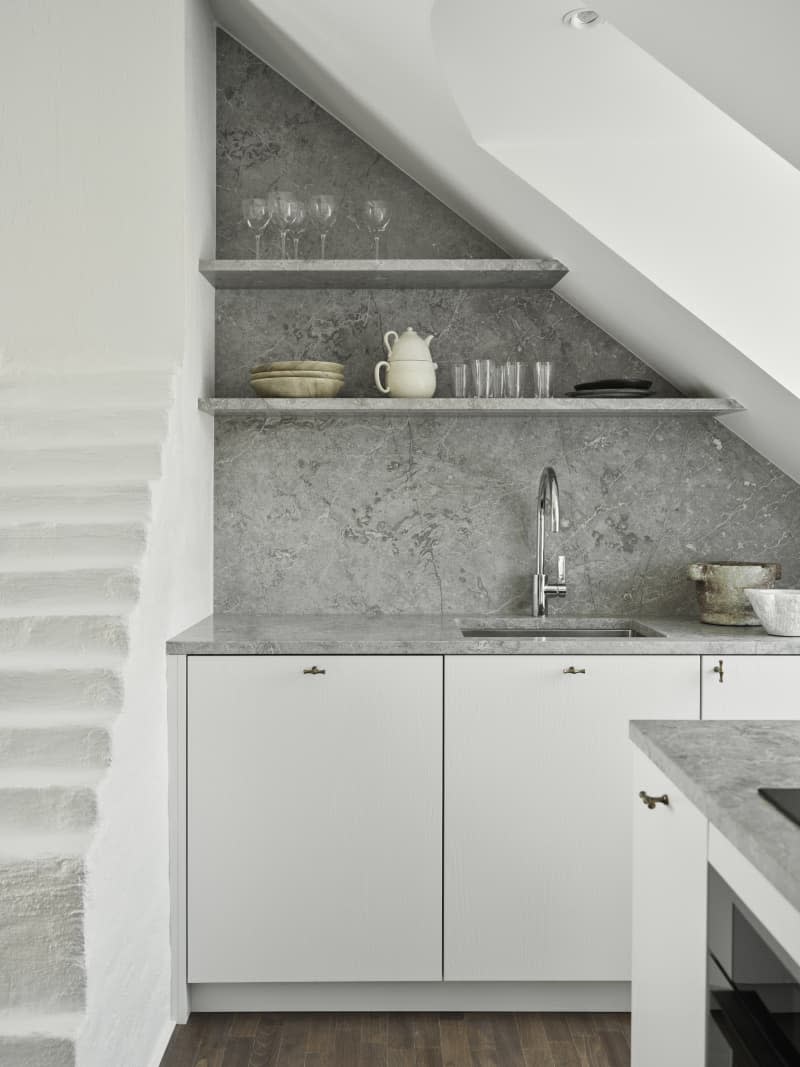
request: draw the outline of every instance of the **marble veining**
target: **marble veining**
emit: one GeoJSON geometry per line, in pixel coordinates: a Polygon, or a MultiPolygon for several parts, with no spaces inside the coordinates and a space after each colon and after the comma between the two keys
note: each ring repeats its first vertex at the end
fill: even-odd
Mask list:
{"type": "MultiPolygon", "coordinates": [[[[304,197],[317,193],[333,193],[342,199],[339,217],[327,240],[328,257],[339,259],[367,259],[373,256],[373,240],[359,223],[359,207],[368,198],[385,198],[393,205],[393,218],[381,241],[382,254],[388,258],[425,259],[506,258],[504,251],[461,219],[224,32],[218,30],[217,43],[217,259],[251,258],[254,250],[253,238],[241,220],[240,198],[266,195],[270,190],[289,189],[304,197]]],[[[318,258],[319,239],[310,228],[301,238],[300,253],[304,258],[318,258]]],[[[271,226],[261,246],[264,258],[280,258],[279,236],[271,226]]]]}
{"type": "Polygon", "coordinates": [[[568,594],[562,610],[575,614],[696,614],[694,591],[685,567],[693,559],[758,558],[783,560],[786,585],[800,582],[800,488],[713,420],[647,416],[489,419],[371,416],[331,417],[216,420],[215,608],[224,612],[316,613],[524,612],[529,609],[535,554],[534,492],[542,465],[553,464],[561,485],[562,533],[549,537],[550,566],[558,552],[566,554],[568,594]]]}
{"type": "Polygon", "coordinates": [[[203,261],[200,265],[201,273],[217,288],[244,289],[284,288],[297,289],[385,288],[404,289],[424,287],[437,288],[552,288],[566,273],[566,268],[556,260],[504,259],[445,259],[427,260],[383,259],[379,262],[359,260],[298,260],[264,262],[255,260],[203,261]]]}
{"type": "Polygon", "coordinates": [[[710,627],[689,619],[654,617],[589,618],[558,614],[545,621],[522,616],[378,614],[368,615],[306,615],[226,614],[218,613],[208,617],[172,639],[166,647],[170,654],[266,655],[271,654],[319,655],[416,654],[458,655],[463,654],[552,654],[764,655],[787,654],[800,655],[800,638],[774,638],[755,628],[745,631],[736,627],[710,627]],[[639,628],[649,636],[634,638],[543,637],[548,626],[639,628]],[[530,629],[531,638],[488,638],[464,637],[461,630],[506,627],[530,629]]]}
{"type": "MultiPolygon", "coordinates": [[[[216,420],[215,493],[215,607],[220,612],[338,614],[493,612],[529,611],[535,540],[532,506],[536,481],[544,463],[555,465],[562,489],[563,533],[549,538],[549,552],[566,554],[568,594],[563,610],[575,615],[695,614],[694,592],[685,568],[693,560],[736,558],[781,560],[785,585],[800,585],[800,488],[711,417],[530,415],[508,418],[411,417],[387,412],[373,415],[257,415],[216,420]]],[[[556,393],[565,394],[576,382],[605,377],[644,377],[654,381],[654,397],[675,397],[678,392],[551,290],[491,289],[217,290],[216,393],[221,398],[249,396],[248,371],[258,361],[286,358],[337,358],[345,367],[344,397],[376,397],[372,376],[385,330],[409,326],[436,335],[431,347],[440,368],[438,396],[451,396],[451,362],[478,356],[554,361],[556,393]]],[[[355,225],[356,206],[367,194],[387,196],[396,208],[384,252],[395,258],[488,258],[506,255],[222,32],[218,43],[218,257],[247,257],[251,239],[240,219],[239,198],[282,186],[338,192],[346,205],[330,239],[332,256],[366,257],[369,240],[355,225]]],[[[313,251],[307,234],[300,253],[313,251]]]]}
{"type": "Polygon", "coordinates": [[[412,413],[416,416],[465,415],[510,417],[529,414],[539,415],[612,414],[672,413],[679,415],[737,413],[742,407],[734,400],[686,398],[610,399],[580,398],[514,399],[452,398],[410,399],[361,397],[309,398],[294,399],[251,397],[223,397],[219,398],[200,398],[198,405],[201,410],[211,414],[259,416],[280,415],[287,417],[297,415],[373,414],[392,415],[412,413]]]}
{"type": "Polygon", "coordinates": [[[385,331],[413,325],[422,335],[435,334],[430,353],[439,366],[437,396],[452,396],[451,363],[483,356],[503,360],[514,358],[530,364],[541,358],[553,361],[555,394],[565,395],[576,383],[603,377],[647,378],[653,381],[655,396],[678,396],[676,390],[550,290],[450,289],[382,290],[277,290],[216,291],[216,395],[221,396],[249,395],[249,369],[257,363],[272,360],[314,358],[342,361],[345,369],[344,396],[378,396],[372,377],[375,363],[385,357],[382,341],[385,331]]]}
{"type": "Polygon", "coordinates": [[[638,721],[631,723],[630,734],[633,741],[674,783],[725,837],[729,839],[790,903],[800,910],[800,829],[757,794],[758,787],[800,787],[800,722],[782,721],[710,722],[662,721],[638,721]]]}

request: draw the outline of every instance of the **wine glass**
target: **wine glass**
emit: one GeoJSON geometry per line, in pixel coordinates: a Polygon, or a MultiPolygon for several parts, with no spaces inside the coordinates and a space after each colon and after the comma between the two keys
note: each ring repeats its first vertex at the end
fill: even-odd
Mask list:
{"type": "Polygon", "coordinates": [[[268,199],[268,205],[279,229],[281,241],[281,257],[283,261],[287,259],[286,243],[288,232],[295,223],[302,207],[301,203],[294,193],[286,191],[277,191],[271,193],[268,199]]]}
{"type": "Polygon", "coordinates": [[[391,221],[391,207],[387,201],[375,199],[370,199],[365,202],[363,209],[363,217],[366,228],[373,237],[375,248],[375,261],[379,260],[380,237],[391,221]]]}
{"type": "Polygon", "coordinates": [[[261,237],[272,219],[272,212],[267,200],[263,198],[248,198],[241,201],[243,217],[249,229],[255,233],[255,258],[260,259],[261,237]]]}
{"type": "Polygon", "coordinates": [[[325,260],[325,246],[327,234],[334,224],[336,220],[339,205],[337,197],[327,194],[319,194],[311,197],[307,204],[309,220],[319,233],[321,251],[320,258],[325,260]]]}
{"type": "Polygon", "coordinates": [[[295,261],[299,259],[299,244],[300,238],[306,230],[307,224],[307,211],[305,205],[298,201],[298,211],[295,219],[290,228],[292,234],[294,257],[295,261]]]}

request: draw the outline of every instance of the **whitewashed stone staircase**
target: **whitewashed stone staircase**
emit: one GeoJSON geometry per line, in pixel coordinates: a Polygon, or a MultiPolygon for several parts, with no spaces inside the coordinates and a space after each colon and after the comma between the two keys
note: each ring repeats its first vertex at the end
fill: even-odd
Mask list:
{"type": "Polygon", "coordinates": [[[72,1067],[85,1004],[84,911],[85,859],[98,815],[98,787],[110,762],[114,721],[123,702],[123,670],[128,646],[128,617],[136,603],[150,515],[150,483],[158,477],[172,390],[172,375],[132,371],[126,374],[52,375],[53,385],[44,385],[35,377],[0,378],[0,1062],[5,1067],[72,1067]]]}

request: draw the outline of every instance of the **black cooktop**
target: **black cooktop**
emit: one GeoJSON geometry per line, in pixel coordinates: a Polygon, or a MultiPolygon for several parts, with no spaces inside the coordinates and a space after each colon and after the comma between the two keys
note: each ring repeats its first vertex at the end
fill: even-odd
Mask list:
{"type": "Polygon", "coordinates": [[[800,788],[759,788],[758,793],[778,809],[784,815],[800,826],[800,788]]]}

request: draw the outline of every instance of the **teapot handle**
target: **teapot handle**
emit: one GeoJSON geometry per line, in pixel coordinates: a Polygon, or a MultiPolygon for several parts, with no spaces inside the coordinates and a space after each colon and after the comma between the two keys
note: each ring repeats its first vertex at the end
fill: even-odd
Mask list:
{"type": "Polygon", "coordinates": [[[382,394],[387,395],[390,393],[390,389],[383,386],[380,373],[382,368],[386,367],[387,373],[387,380],[388,378],[389,363],[386,361],[382,361],[376,364],[374,372],[374,377],[375,383],[378,389],[382,394]]]}
{"type": "Polygon", "coordinates": [[[389,337],[393,336],[395,343],[398,339],[398,335],[397,331],[390,330],[385,333],[383,340],[384,346],[388,356],[391,357],[391,349],[392,347],[389,341],[389,337]]]}

